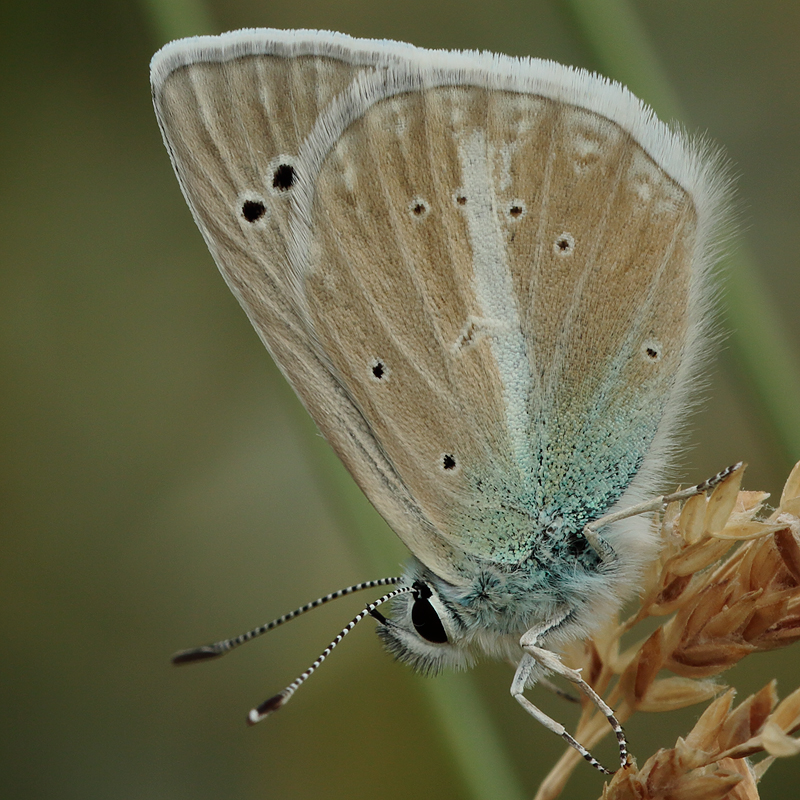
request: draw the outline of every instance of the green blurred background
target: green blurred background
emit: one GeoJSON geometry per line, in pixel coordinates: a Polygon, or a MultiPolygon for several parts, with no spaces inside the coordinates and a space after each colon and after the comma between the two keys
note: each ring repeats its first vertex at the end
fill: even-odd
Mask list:
{"type": "MultiPolygon", "coordinates": [[[[472,797],[431,698],[429,683],[389,660],[365,621],[283,712],[252,730],[243,724],[247,710],[291,681],[361,606],[355,598],[327,607],[216,663],[173,669],[167,661],[172,651],[239,632],[342,585],[396,573],[404,552],[379,518],[356,496],[219,277],[180,195],[154,119],[148,85],[148,58],[170,36],[254,26],[331,28],[359,36],[395,38],[430,47],[488,49],[604,68],[587,35],[559,2],[500,0],[494,2],[243,0],[208,3],[205,19],[166,1],[149,5],[115,0],[36,0],[5,5],[0,33],[2,101],[0,191],[3,458],[0,587],[2,606],[0,796],[18,799],[229,798],[472,797]]],[[[738,176],[741,238],[755,257],[760,285],[790,348],[799,349],[800,160],[800,3],[763,0],[641,0],[630,7],[684,107],[687,123],[725,146],[738,176]]],[[[752,334],[734,313],[727,324],[738,328],[714,363],[702,408],[693,418],[679,479],[697,481],[739,458],[750,462],[745,485],[778,493],[798,448],[772,426],[735,348],[752,334]]],[[[495,797],[529,796],[562,749],[558,740],[525,716],[507,693],[512,672],[504,665],[483,664],[468,678],[445,679],[444,689],[478,699],[520,786],[495,797]]],[[[776,675],[783,695],[800,685],[796,648],[750,658],[726,676],[746,694],[776,675]]],[[[627,728],[639,760],[687,731],[700,709],[634,719],[627,728]]],[[[775,765],[761,785],[764,798],[794,797],[800,781],[800,758],[775,765]]],[[[601,777],[582,765],[564,796],[590,799],[600,793],[601,777]]],[[[573,709],[539,691],[537,702],[564,721],[575,720],[573,709]]],[[[790,391],[791,375],[775,368],[768,382],[779,395],[790,391]]],[[[597,753],[612,761],[611,744],[597,753]]]]}

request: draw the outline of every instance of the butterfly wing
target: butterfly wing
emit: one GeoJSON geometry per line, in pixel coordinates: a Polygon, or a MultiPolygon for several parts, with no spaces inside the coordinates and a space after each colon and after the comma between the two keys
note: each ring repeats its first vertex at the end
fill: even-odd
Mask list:
{"type": "Polygon", "coordinates": [[[702,338],[701,313],[711,236],[723,193],[710,160],[662,125],[623,88],[556,64],[483,55],[424,51],[404,45],[309,32],[253,31],[172,43],[153,58],[152,77],[156,113],[182,189],[219,267],[276,361],[320,428],[372,502],[414,554],[442,578],[463,584],[468,556],[513,564],[546,543],[558,525],[574,530],[650,486],[671,437],[702,338]]]}

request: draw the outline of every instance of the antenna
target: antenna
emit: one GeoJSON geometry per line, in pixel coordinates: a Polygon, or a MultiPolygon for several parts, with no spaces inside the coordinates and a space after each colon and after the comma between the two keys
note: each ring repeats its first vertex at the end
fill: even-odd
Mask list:
{"type": "MultiPolygon", "coordinates": [[[[296,691],[318,668],[332,651],[357,624],[368,615],[372,615],[377,607],[399,595],[410,592],[415,591],[414,586],[407,584],[386,594],[374,602],[365,607],[336,637],[312,664],[296,679],[278,694],[270,698],[249,712],[248,719],[249,724],[255,724],[282,707],[292,696],[296,691]]],[[[392,582],[400,582],[399,578],[383,579],[392,582]]],[[[376,618],[382,619],[381,615],[375,613],[376,618]]]]}
{"type": "MultiPolygon", "coordinates": [[[[332,600],[363,590],[397,584],[402,581],[402,577],[391,577],[359,583],[321,597],[282,616],[270,622],[243,633],[236,637],[197,647],[179,651],[170,658],[175,666],[218,657],[251,640],[317,607],[325,604],[332,600]]],[[[390,598],[388,596],[378,601],[378,605],[390,598]]]]}

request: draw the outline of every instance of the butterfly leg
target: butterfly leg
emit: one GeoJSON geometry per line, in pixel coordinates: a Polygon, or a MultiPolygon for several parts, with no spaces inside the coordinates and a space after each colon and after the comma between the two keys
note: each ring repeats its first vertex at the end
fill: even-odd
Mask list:
{"type": "Polygon", "coordinates": [[[666,495],[660,496],[630,507],[604,516],[586,525],[583,530],[585,538],[603,562],[608,563],[615,559],[616,555],[610,544],[597,532],[606,525],[641,514],[660,510],[665,504],[678,500],[684,500],[714,488],[725,479],[742,467],[744,463],[740,462],[725,469],[708,479],[694,486],[666,495]]]}
{"type": "Polygon", "coordinates": [[[581,744],[567,731],[563,725],[547,715],[525,697],[523,692],[533,670],[536,664],[534,657],[526,653],[522,658],[517,668],[511,687],[511,694],[530,715],[546,728],[560,737],[573,748],[590,764],[604,774],[614,774],[599,763],[585,747],[581,744]]]}
{"type": "Polygon", "coordinates": [[[525,698],[523,693],[537,664],[543,667],[547,672],[561,676],[577,686],[606,717],[616,735],[619,747],[621,767],[625,768],[629,762],[626,737],[622,728],[613,711],[584,679],[579,671],[567,667],[555,653],[538,645],[544,635],[563,623],[570,616],[568,611],[561,617],[545,626],[531,628],[520,638],[520,644],[525,652],[517,668],[511,688],[511,693],[527,712],[547,728],[561,737],[595,768],[607,774],[612,774],[598,762],[587,749],[571,736],[562,725],[549,717],[525,698]]]}

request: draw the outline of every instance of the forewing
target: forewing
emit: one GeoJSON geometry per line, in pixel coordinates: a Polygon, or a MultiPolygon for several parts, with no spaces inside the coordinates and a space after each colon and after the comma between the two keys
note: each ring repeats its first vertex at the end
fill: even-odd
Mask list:
{"type": "Polygon", "coordinates": [[[322,431],[364,491],[401,538],[425,563],[436,564],[438,573],[458,583],[459,575],[450,566],[459,560],[429,522],[378,440],[346,385],[319,344],[308,319],[303,276],[293,265],[292,248],[298,245],[292,222],[297,210],[286,170],[309,136],[323,109],[352,82],[359,68],[332,57],[295,57],[289,49],[273,45],[274,54],[241,55],[242,50],[263,49],[261,43],[251,47],[238,41],[229,46],[214,37],[169,45],[156,56],[152,68],[154,103],[166,145],[185,197],[218,267],[275,360],[322,431]]]}

